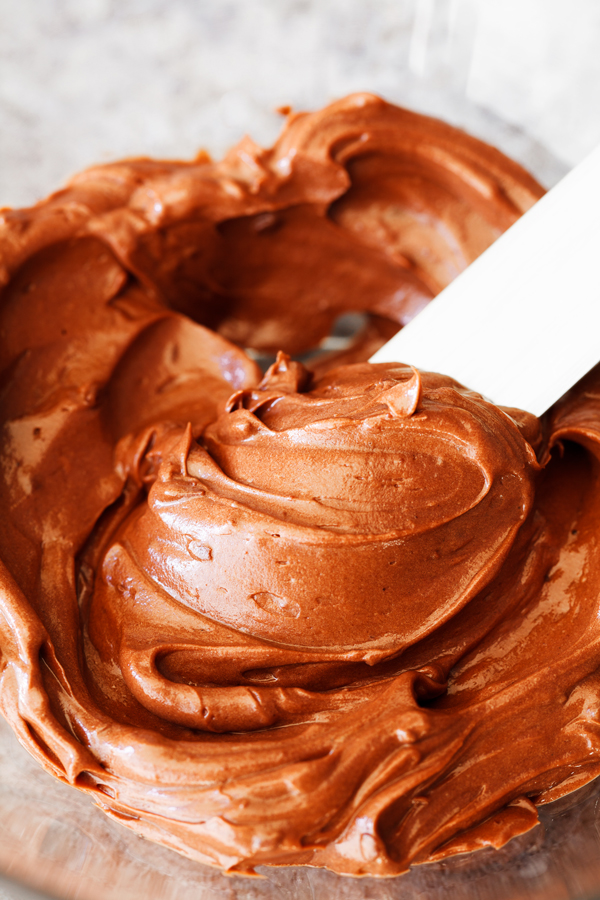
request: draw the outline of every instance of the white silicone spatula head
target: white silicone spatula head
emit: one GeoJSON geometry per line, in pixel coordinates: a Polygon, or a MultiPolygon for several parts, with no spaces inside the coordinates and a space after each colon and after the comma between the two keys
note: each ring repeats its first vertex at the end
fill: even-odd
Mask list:
{"type": "Polygon", "coordinates": [[[600,146],[525,214],[414,319],[372,357],[371,362],[405,362],[424,370],[445,373],[499,405],[522,408],[539,416],[600,360],[600,146]]]}

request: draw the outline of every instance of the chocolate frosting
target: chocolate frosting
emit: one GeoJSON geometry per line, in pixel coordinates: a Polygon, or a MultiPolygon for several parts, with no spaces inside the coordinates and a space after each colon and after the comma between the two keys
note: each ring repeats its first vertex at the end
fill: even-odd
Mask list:
{"type": "Polygon", "coordinates": [[[488,146],[442,123],[391,106],[370,95],[354,95],[315,114],[291,115],[276,145],[265,151],[246,138],[218,164],[201,155],[191,163],[132,160],[88,170],[32,210],[4,211],[0,234],[1,465],[0,470],[0,704],[22,743],[55,775],[90,793],[106,812],[136,831],[201,861],[246,873],[259,864],[312,864],[349,874],[398,875],[411,864],[502,843],[536,824],[536,806],[561,796],[599,774],[600,532],[599,514],[600,372],[589,374],[541,423],[528,413],[498,408],[448,378],[399,364],[367,364],[369,355],[540,197],[542,190],[522,169],[488,146]],[[368,322],[348,351],[319,359],[308,368],[290,358],[320,344],[340,314],[365,312],[368,322]],[[264,378],[244,348],[280,353],[264,378]]]}

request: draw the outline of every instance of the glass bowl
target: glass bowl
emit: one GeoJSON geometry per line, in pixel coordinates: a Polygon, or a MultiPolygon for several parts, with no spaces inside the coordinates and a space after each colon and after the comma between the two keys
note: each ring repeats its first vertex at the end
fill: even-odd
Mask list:
{"type": "MultiPolygon", "coordinates": [[[[5,86],[0,96],[0,205],[26,205],[49,192],[71,173],[89,164],[130,155],[193,156],[202,145],[218,156],[246,132],[267,146],[281,126],[275,106],[314,109],[353,90],[370,90],[407,107],[439,117],[496,146],[528,168],[547,187],[552,186],[600,135],[600,128],[588,127],[592,95],[573,94],[571,128],[583,123],[580,140],[554,141],[556,109],[547,90],[536,106],[531,97],[510,115],[510,104],[518,94],[518,67],[510,57],[500,62],[492,6],[472,0],[260,0],[189,4],[188,0],[126,0],[114,9],[109,0],[51,1],[43,5],[27,0],[27,16],[2,4],[5,86]]],[[[560,900],[600,896],[599,784],[594,783],[540,811],[540,825],[498,851],[488,850],[417,868],[397,879],[349,878],[307,867],[261,869],[258,878],[227,876],[145,840],[107,819],[85,796],[47,775],[21,747],[5,722],[0,719],[0,899],[24,900],[44,896],[85,900],[214,900],[331,900],[395,900],[399,898],[470,900],[516,900],[521,897],[560,900]]],[[[566,78],[571,56],[545,54],[531,49],[536,84],[566,78]]],[[[510,1],[504,22],[514,50],[519,17],[539,6],[534,0],[510,1]]],[[[555,2],[544,6],[546,45],[560,30],[563,14],[555,2]]],[[[579,18],[583,58],[593,69],[592,44],[585,42],[586,18],[579,18]]],[[[593,18],[594,0],[578,3],[593,18]]]]}

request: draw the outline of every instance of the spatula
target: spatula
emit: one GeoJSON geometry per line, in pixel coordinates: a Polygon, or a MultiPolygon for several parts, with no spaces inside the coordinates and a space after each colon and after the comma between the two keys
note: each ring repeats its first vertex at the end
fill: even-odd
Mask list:
{"type": "Polygon", "coordinates": [[[499,405],[517,407],[541,415],[600,360],[600,146],[541,199],[443,291],[426,308],[371,358],[371,362],[405,362],[423,370],[445,373],[499,405]]]}

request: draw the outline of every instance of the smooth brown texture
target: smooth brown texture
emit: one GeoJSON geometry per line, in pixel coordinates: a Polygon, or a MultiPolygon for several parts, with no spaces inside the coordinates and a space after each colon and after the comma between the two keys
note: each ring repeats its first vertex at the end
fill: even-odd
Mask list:
{"type": "Polygon", "coordinates": [[[135,831],[202,861],[245,872],[262,863],[324,865],[340,873],[395,875],[414,863],[504,842],[536,823],[536,807],[586,782],[600,771],[598,731],[600,574],[597,453],[600,439],[599,373],[592,373],[540,424],[529,414],[499,409],[448,379],[399,364],[372,366],[363,361],[542,194],[532,178],[496,151],[440,123],[358,94],[311,115],[291,116],[275,148],[265,152],[246,139],[219,164],[130,161],[89,170],[35,209],[5,213],[0,235],[2,392],[0,694],[2,709],[24,745],[53,773],[92,794],[99,805],[135,831]],[[344,311],[367,312],[370,321],[351,349],[308,370],[288,357],[315,346],[344,311]],[[283,351],[265,378],[234,342],[260,350],[283,351]]]}

